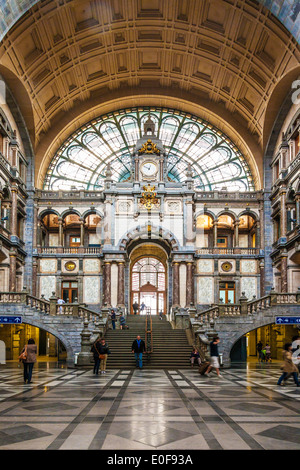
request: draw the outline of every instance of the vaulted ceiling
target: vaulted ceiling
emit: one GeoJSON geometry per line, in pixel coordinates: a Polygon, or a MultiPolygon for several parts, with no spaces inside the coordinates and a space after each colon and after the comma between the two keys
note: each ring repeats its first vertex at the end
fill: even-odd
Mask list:
{"type": "Polygon", "coordinates": [[[178,109],[192,113],[210,121],[229,136],[246,156],[256,179],[256,186],[261,187],[262,155],[279,108],[292,83],[300,74],[300,54],[298,42],[267,9],[250,0],[171,0],[164,2],[157,0],[52,0],[37,3],[10,29],[0,44],[0,71],[14,94],[26,121],[36,154],[36,185],[41,188],[47,167],[56,150],[71,133],[86,122],[107,112],[132,106],[152,105],[178,109]]]}

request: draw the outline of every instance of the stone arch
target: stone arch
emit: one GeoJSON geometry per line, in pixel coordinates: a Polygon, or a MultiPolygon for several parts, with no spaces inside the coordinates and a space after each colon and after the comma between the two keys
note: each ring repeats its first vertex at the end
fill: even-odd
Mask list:
{"type": "Polygon", "coordinates": [[[47,209],[46,209],[42,211],[42,212],[38,214],[38,219],[41,220],[42,220],[44,216],[49,214],[53,214],[59,217],[60,217],[60,214],[54,209],[49,209],[51,208],[47,209]]]}
{"type": "Polygon", "coordinates": [[[266,318],[260,315],[259,318],[255,319],[250,328],[248,323],[241,323],[235,331],[231,331],[229,336],[225,334],[229,332],[220,331],[218,335],[220,338],[220,350],[222,349],[223,356],[223,361],[224,365],[229,366],[231,362],[230,355],[233,348],[239,339],[249,332],[265,326],[271,325],[275,323],[275,316],[266,318]],[[223,349],[222,348],[223,344],[225,345],[223,349]]]}
{"type": "Polygon", "coordinates": [[[207,215],[211,217],[213,221],[215,221],[217,220],[217,216],[211,211],[207,209],[202,209],[204,210],[199,210],[199,211],[195,213],[194,218],[194,222],[196,222],[198,217],[202,215],[207,215]]]}
{"type": "Polygon", "coordinates": [[[216,216],[216,220],[218,220],[220,216],[224,215],[228,215],[228,216],[232,217],[232,218],[234,222],[237,220],[237,216],[234,212],[229,209],[223,209],[225,210],[221,210],[216,216]]]}
{"type": "Polygon", "coordinates": [[[63,220],[64,219],[69,215],[74,214],[78,216],[80,218],[82,217],[79,211],[74,208],[70,209],[68,209],[62,212],[60,216],[63,220]]]}
{"type": "Polygon", "coordinates": [[[124,234],[120,239],[118,246],[119,250],[125,251],[130,243],[134,241],[150,241],[155,243],[160,242],[167,242],[173,251],[178,251],[180,247],[180,243],[172,232],[160,226],[155,226],[151,224],[152,229],[150,234],[157,235],[149,239],[148,230],[148,223],[143,224],[145,225],[140,225],[133,228],[124,234]],[[153,228],[155,231],[153,234],[153,228]]]}
{"type": "Polygon", "coordinates": [[[82,220],[83,219],[84,219],[88,216],[93,214],[97,214],[101,219],[104,219],[104,213],[99,210],[95,208],[91,208],[87,210],[81,215],[82,220]]]}
{"type": "Polygon", "coordinates": [[[255,221],[259,221],[259,217],[258,214],[253,211],[249,210],[245,209],[247,210],[244,210],[237,215],[237,221],[241,216],[246,215],[251,216],[255,221]]]}
{"type": "Polygon", "coordinates": [[[75,353],[74,348],[72,344],[63,334],[58,331],[54,329],[52,325],[48,323],[46,324],[43,322],[39,320],[32,319],[26,318],[22,318],[22,323],[30,325],[39,328],[51,334],[61,341],[61,342],[64,346],[67,352],[67,360],[71,362],[73,362],[75,353]]]}

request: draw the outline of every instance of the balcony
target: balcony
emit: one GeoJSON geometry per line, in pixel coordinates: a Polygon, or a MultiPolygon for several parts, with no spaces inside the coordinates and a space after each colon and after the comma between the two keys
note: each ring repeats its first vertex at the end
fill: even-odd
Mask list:
{"type": "Polygon", "coordinates": [[[207,247],[203,247],[205,248],[200,248],[196,250],[196,254],[199,255],[251,255],[257,256],[261,253],[259,248],[246,248],[242,247],[228,248],[217,248],[213,247],[209,248],[207,247]]]}
{"type": "Polygon", "coordinates": [[[52,247],[47,246],[43,247],[37,247],[36,251],[38,254],[47,255],[55,255],[59,254],[68,255],[97,255],[101,253],[101,247],[52,247]]]}

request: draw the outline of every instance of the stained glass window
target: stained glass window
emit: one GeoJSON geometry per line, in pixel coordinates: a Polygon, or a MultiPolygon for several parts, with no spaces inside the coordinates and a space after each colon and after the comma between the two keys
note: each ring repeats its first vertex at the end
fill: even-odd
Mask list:
{"type": "MultiPolygon", "coordinates": [[[[71,135],[59,149],[49,165],[44,184],[44,189],[57,190],[81,189],[90,190],[102,190],[107,164],[111,163],[112,177],[115,182],[130,180],[132,172],[132,156],[137,140],[143,137],[144,123],[149,118],[149,107],[122,110],[104,115],[91,121],[71,135]]],[[[230,191],[253,191],[254,187],[252,175],[245,157],[230,139],[218,129],[207,122],[193,115],[178,111],[164,108],[150,108],[150,116],[155,125],[155,133],[161,140],[164,146],[167,157],[168,167],[168,180],[172,182],[181,182],[185,181],[188,164],[192,164],[192,169],[195,189],[204,191],[226,189],[230,191]]]]}

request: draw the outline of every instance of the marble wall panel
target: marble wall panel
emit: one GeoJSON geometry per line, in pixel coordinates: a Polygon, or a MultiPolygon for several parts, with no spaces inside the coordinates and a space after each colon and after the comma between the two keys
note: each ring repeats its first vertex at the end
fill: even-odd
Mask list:
{"type": "Polygon", "coordinates": [[[53,292],[56,292],[56,277],[47,275],[48,276],[41,276],[40,279],[40,295],[42,295],[43,294],[45,299],[48,300],[53,294],[53,292]]]}
{"type": "Polygon", "coordinates": [[[184,264],[180,264],[179,271],[180,292],[180,305],[181,307],[185,307],[186,305],[186,265],[184,264]]]}
{"type": "Polygon", "coordinates": [[[95,304],[100,302],[100,277],[98,276],[85,276],[83,282],[83,302],[89,304],[95,304]]]}
{"type": "Polygon", "coordinates": [[[214,302],[214,279],[211,277],[198,277],[198,282],[197,303],[202,304],[210,304],[214,302]]]}
{"type": "Polygon", "coordinates": [[[252,300],[253,296],[257,296],[257,278],[255,277],[242,277],[241,280],[241,295],[243,291],[248,300],[252,300]]]}
{"type": "Polygon", "coordinates": [[[100,261],[97,259],[85,259],[84,262],[84,272],[88,273],[99,273],[100,271],[100,261]]]}
{"type": "Polygon", "coordinates": [[[197,269],[198,273],[213,273],[214,269],[214,260],[212,259],[199,259],[197,263],[197,269]]]}
{"type": "Polygon", "coordinates": [[[111,269],[111,304],[114,308],[115,307],[117,306],[117,302],[118,282],[118,268],[117,264],[113,263],[112,262],[111,269]]]}
{"type": "Polygon", "coordinates": [[[54,246],[52,247],[56,246],[55,247],[59,245],[59,235],[54,233],[50,233],[49,236],[49,246],[54,246]]]}
{"type": "Polygon", "coordinates": [[[243,273],[253,273],[253,274],[257,273],[257,264],[256,260],[241,260],[240,267],[240,272],[243,273]]]}
{"type": "Polygon", "coordinates": [[[57,261],[54,259],[41,259],[40,262],[40,272],[43,273],[55,273],[57,270],[57,261]]]}

